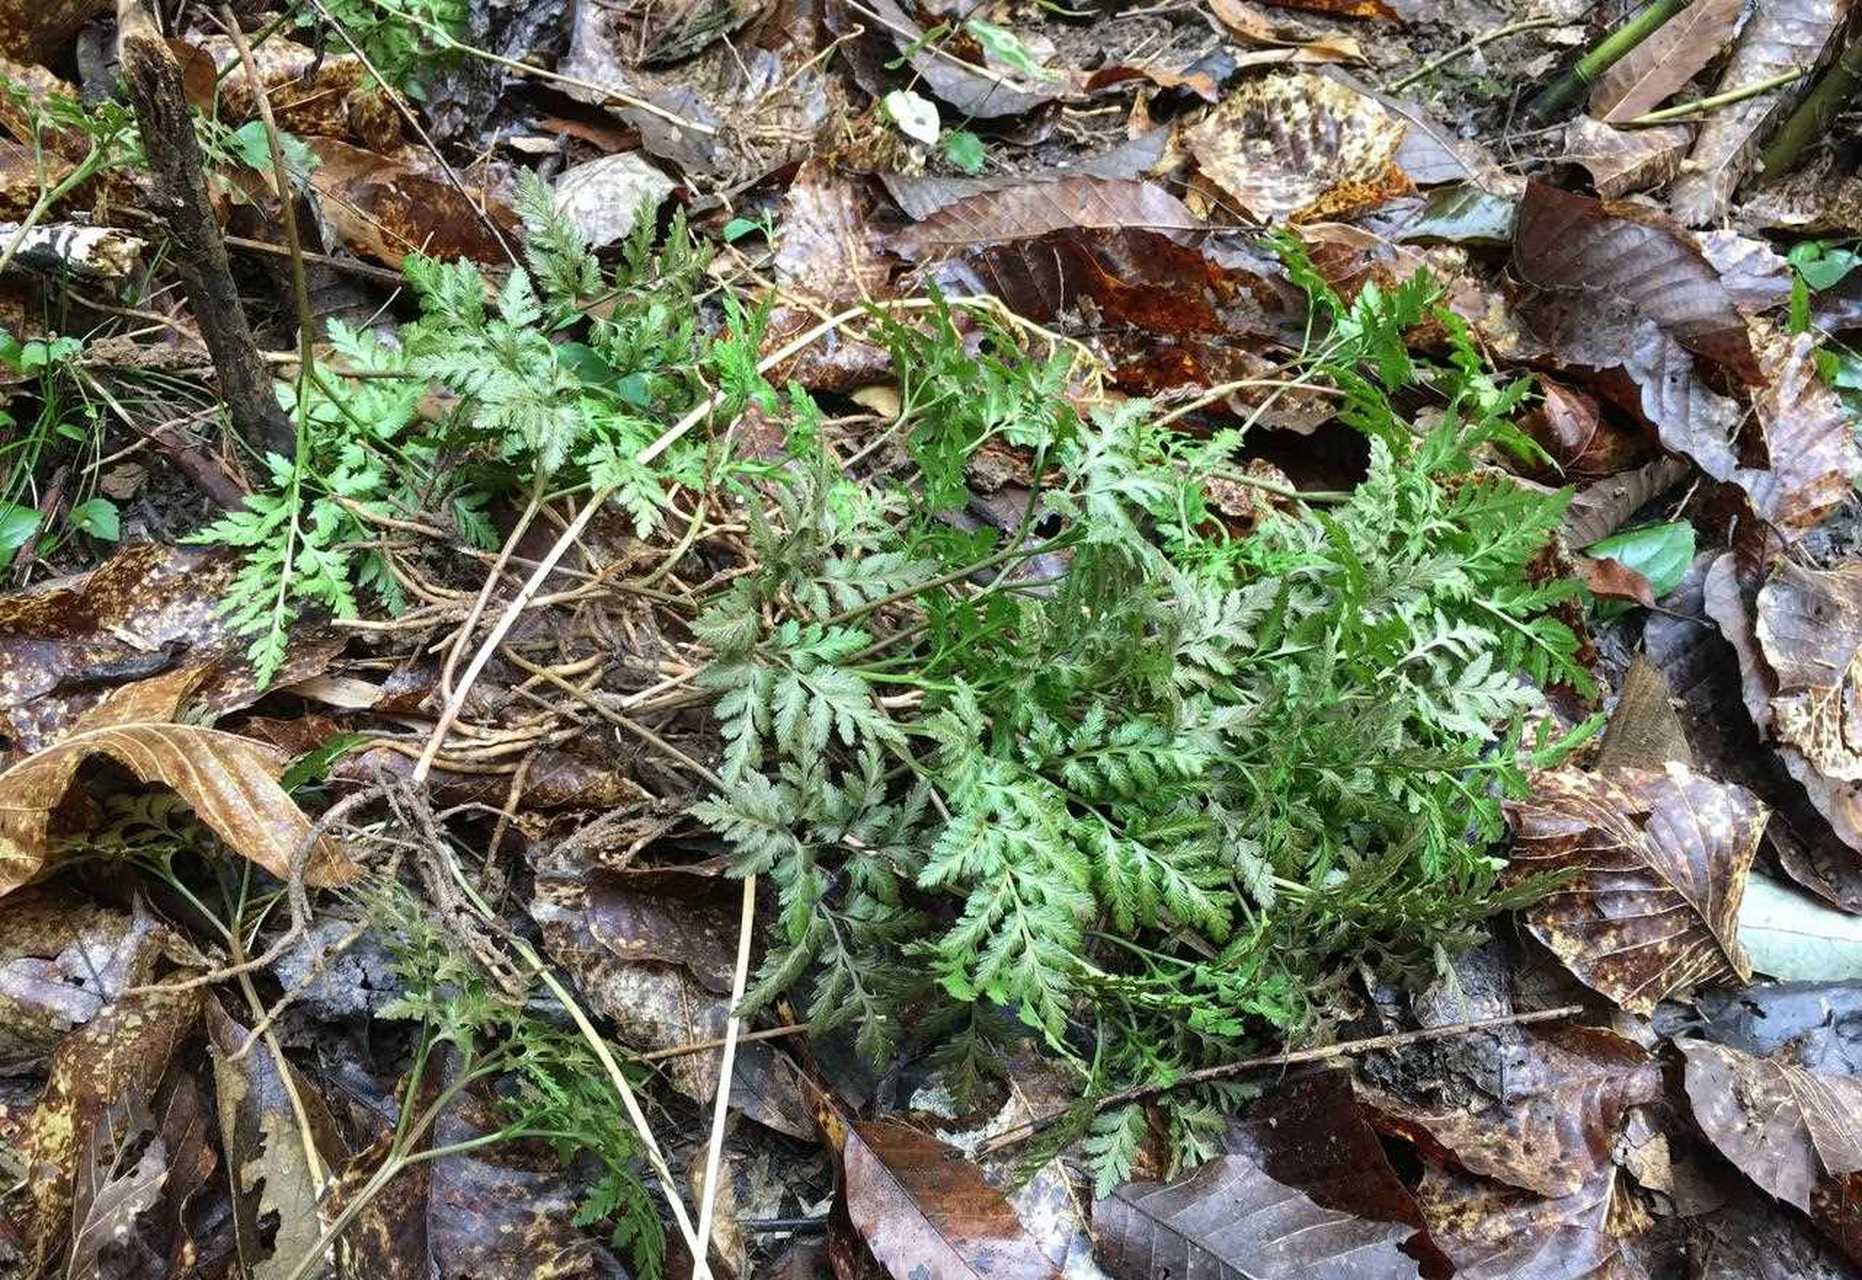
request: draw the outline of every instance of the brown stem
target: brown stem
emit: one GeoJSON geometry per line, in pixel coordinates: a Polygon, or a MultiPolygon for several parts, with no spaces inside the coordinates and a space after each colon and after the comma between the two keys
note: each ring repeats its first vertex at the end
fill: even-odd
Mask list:
{"type": "Polygon", "coordinates": [[[209,200],[203,160],[193,126],[179,64],[164,41],[145,0],[118,0],[119,57],[152,173],[150,204],[176,243],[176,266],[211,357],[235,426],[260,452],[294,456],[296,433],[276,399],[269,370],[260,355],[231,274],[225,244],[209,200]]]}

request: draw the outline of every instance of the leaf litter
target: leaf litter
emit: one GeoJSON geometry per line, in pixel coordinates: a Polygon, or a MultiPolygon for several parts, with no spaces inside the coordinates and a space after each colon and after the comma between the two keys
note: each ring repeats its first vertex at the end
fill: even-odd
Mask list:
{"type": "Polygon", "coordinates": [[[1862,973],[1862,735],[1855,720],[1858,369],[1845,332],[1861,231],[1836,62],[1853,15],[1833,0],[1679,4],[1536,129],[1517,120],[1512,89],[1571,69],[1618,15],[1332,0],[1133,9],[879,0],[534,7],[310,0],[239,17],[183,9],[160,74],[106,75],[116,30],[21,11],[0,136],[0,1057],[7,1074],[0,1252],[24,1274],[338,1276],[1431,1276],[1839,1275],[1862,1254],[1861,1107],[1844,1030],[1862,973]],[[242,383],[277,390],[296,453],[259,450],[242,383]],[[164,203],[173,127],[193,122],[199,201],[164,203]],[[143,245],[136,271],[99,270],[98,231],[143,245]]]}

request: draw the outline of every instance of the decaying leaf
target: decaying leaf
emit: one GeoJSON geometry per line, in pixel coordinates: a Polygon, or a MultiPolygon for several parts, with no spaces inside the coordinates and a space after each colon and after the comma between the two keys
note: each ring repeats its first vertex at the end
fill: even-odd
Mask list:
{"type": "Polygon", "coordinates": [[[1754,393],[1753,402],[1770,462],[1767,470],[1741,468],[1730,477],[1749,494],[1755,513],[1788,541],[1794,541],[1816,526],[1851,495],[1855,478],[1862,472],[1862,455],[1858,455],[1854,422],[1835,390],[1818,373],[1815,360],[1818,339],[1809,333],[1789,337],[1778,336],[1758,351],[1769,377],[1754,393]]]}
{"type": "Polygon", "coordinates": [[[73,1029],[99,1014],[129,988],[147,983],[170,942],[169,932],[139,899],[130,914],[106,908],[70,894],[37,887],[18,892],[0,903],[0,1069],[13,1070],[39,1062],[73,1029]]]}
{"type": "Polygon", "coordinates": [[[630,235],[641,215],[651,217],[675,188],[672,180],[636,152],[602,156],[564,171],[553,183],[553,204],[598,248],[616,244],[630,235]]]}
{"type": "Polygon", "coordinates": [[[1600,197],[1608,199],[1661,186],[1679,173],[1694,133],[1686,124],[1636,129],[1617,129],[1586,116],[1574,120],[1566,129],[1563,160],[1580,165],[1589,173],[1600,197]]]}
{"type": "Polygon", "coordinates": [[[1828,570],[1810,570],[1787,561],[1781,563],[1758,593],[1754,634],[1773,684],[1767,710],[1770,729],[1790,765],[1797,761],[1830,784],[1852,784],[1862,781],[1862,727],[1855,724],[1858,679],[1862,672],[1862,562],[1848,561],[1828,570]]]}
{"type": "MultiPolygon", "coordinates": [[[[772,350],[818,322],[816,311],[785,299],[806,300],[829,312],[894,296],[891,280],[894,264],[883,255],[881,238],[871,223],[868,197],[849,178],[812,159],[800,167],[784,199],[774,270],[785,296],[772,310],[764,342],[772,350]]],[[[801,352],[790,366],[775,372],[778,378],[794,378],[813,389],[844,391],[891,377],[891,358],[882,347],[835,332],[801,352]]]]}
{"type": "Polygon", "coordinates": [[[1582,481],[1617,475],[1646,461],[1655,448],[1645,431],[1629,431],[1601,414],[1596,400],[1581,390],[1548,377],[1538,378],[1541,401],[1522,422],[1523,429],[1544,449],[1556,467],[1556,482],[1582,481]]]}
{"type": "Polygon", "coordinates": [[[1746,981],[1751,972],[1735,935],[1739,904],[1768,811],[1750,792],[1697,775],[1672,762],[1663,771],[1619,769],[1589,773],[1569,767],[1536,776],[1529,799],[1508,805],[1518,838],[1507,875],[1515,882],[1549,872],[1569,876],[1521,913],[1528,927],[1580,980],[1633,1012],[1648,1013],[1657,1001],[1676,991],[1729,976],[1746,981]]]}
{"type": "Polygon", "coordinates": [[[1630,1106],[1660,1097],[1660,1072],[1644,1048],[1607,1029],[1572,1026],[1527,1034],[1507,1056],[1499,1095],[1423,1097],[1361,1082],[1358,1093],[1375,1127],[1411,1140],[1438,1159],[1543,1197],[1573,1196],[1609,1166],[1621,1120],[1630,1106]]]}
{"type": "Polygon", "coordinates": [[[430,171],[422,162],[397,160],[327,137],[306,140],[320,162],[310,175],[325,222],[351,251],[398,268],[409,253],[418,252],[444,260],[463,257],[489,265],[509,262],[504,248],[484,223],[487,218],[507,234],[514,231],[518,220],[510,208],[492,196],[484,195],[484,210],[438,171],[430,171]]]}
{"type": "Polygon", "coordinates": [[[1019,115],[1051,102],[1059,95],[1055,85],[1018,81],[989,68],[966,63],[944,50],[931,50],[923,28],[894,0],[861,0],[865,13],[855,12],[855,18],[870,29],[877,28],[903,54],[926,88],[965,116],[982,119],[1019,115]]]}
{"type": "Polygon", "coordinates": [[[1649,501],[1677,485],[1689,473],[1686,462],[1663,456],[1634,469],[1594,481],[1579,488],[1567,510],[1563,525],[1567,542],[1573,546],[1586,546],[1618,530],[1649,501]]]}
{"type": "Polygon", "coordinates": [[[1311,221],[1341,217],[1373,207],[1412,188],[1396,157],[1408,125],[1374,99],[1322,74],[1288,71],[1245,81],[1183,139],[1206,177],[1245,216],[1258,222],[1311,221]]]}
{"type": "Polygon", "coordinates": [[[1849,1076],[1816,1073],[1782,1060],[1755,1057],[1735,1049],[1696,1039],[1677,1042],[1687,1062],[1685,1084],[1696,1120],[1720,1152],[1761,1189],[1807,1213],[1852,1259],[1862,1262],[1862,1081],[1849,1076]]]}
{"type": "Polygon", "coordinates": [[[1042,1253],[1005,1198],[985,1181],[980,1170],[949,1146],[898,1120],[880,1120],[850,1127],[843,1151],[842,1195],[847,1215],[879,1264],[897,1280],[1059,1280],[1057,1264],[1042,1253]]]}
{"type": "Polygon", "coordinates": [[[1137,181],[1078,177],[987,192],[951,203],[890,238],[889,247],[911,259],[940,251],[1043,236],[1058,231],[1084,230],[1141,229],[1181,241],[1204,224],[1180,201],[1152,183],[1137,181]]]}
{"type": "Polygon", "coordinates": [[[242,1057],[234,1058],[246,1044],[249,1033],[210,999],[204,1011],[212,1056],[222,1144],[233,1179],[234,1222],[239,1258],[257,1280],[278,1280],[287,1275],[318,1242],[322,1228],[318,1207],[325,1171],[340,1167],[347,1156],[323,1099],[304,1077],[293,1070],[288,1081],[265,1044],[257,1043],[242,1057]],[[276,1215],[277,1228],[268,1245],[261,1238],[261,1219],[276,1215]],[[309,1125],[308,1134],[298,1119],[300,1111],[309,1125]]]}
{"type": "Polygon", "coordinates": [[[1611,557],[1582,556],[1574,558],[1574,567],[1588,590],[1598,598],[1629,601],[1651,608],[1655,603],[1655,592],[1647,575],[1611,557]]]}
{"type": "Polygon", "coordinates": [[[132,1095],[109,1110],[93,1130],[80,1161],[74,1187],[71,1248],[66,1270],[70,1276],[133,1274],[141,1267],[159,1267],[166,1262],[143,1238],[138,1226],[140,1216],[156,1207],[168,1172],[168,1155],[164,1139],[154,1132],[154,1121],[145,1101],[132,1095]]]}
{"type": "MultiPolygon", "coordinates": [[[[1696,240],[1735,302],[1746,315],[1755,315],[1781,309],[1789,303],[1795,274],[1787,259],[1768,241],[1743,235],[1727,228],[1697,233],[1696,240]]],[[[1765,353],[1761,350],[1757,352],[1762,360],[1765,353]]]]}
{"type": "MultiPolygon", "coordinates": [[[[402,140],[402,118],[358,56],[330,49],[315,49],[289,40],[274,38],[254,43],[251,52],[278,128],[293,135],[339,138],[379,151],[391,150],[402,140]]],[[[181,64],[188,98],[199,110],[216,112],[219,119],[233,126],[260,116],[237,48],[228,36],[206,35],[191,43],[169,42],[181,64]]]]}
{"type": "MultiPolygon", "coordinates": [[[[247,705],[259,696],[252,668],[244,653],[248,640],[228,632],[220,604],[239,561],[224,554],[144,543],[126,547],[89,573],[0,598],[0,736],[0,746],[34,751],[55,739],[112,688],[185,666],[208,668],[195,697],[202,707],[220,713],[247,705]]],[[[295,637],[276,682],[284,685],[323,670],[343,640],[307,632],[300,644],[295,637]]]]}
{"type": "Polygon", "coordinates": [[[1416,1190],[1416,1198],[1429,1225],[1430,1236],[1452,1260],[1456,1280],[1630,1280],[1641,1273],[1622,1264],[1622,1246],[1612,1227],[1623,1199],[1618,1168],[1609,1165],[1570,1195],[1548,1198],[1429,1163],[1416,1190]]]}
{"type": "Polygon", "coordinates": [[[1589,101],[1589,113],[1606,124],[1624,123],[1650,110],[1678,91],[1714,58],[1736,32],[1745,11],[1743,0],[1697,0],[1657,29],[1601,75],[1593,87],[1589,101]]]}
{"type": "MultiPolygon", "coordinates": [[[[1751,166],[1758,134],[1784,105],[1803,89],[1801,80],[1720,107],[1706,116],[1689,157],[1687,171],[1675,184],[1669,204],[1676,218],[1690,227],[1719,223],[1738,183],[1751,166]]],[[[1772,0],[1756,7],[1722,73],[1715,91],[1726,91],[1754,85],[1788,71],[1814,67],[1852,8],[1852,0],[1772,0]]]]}
{"type": "MultiPolygon", "coordinates": [[[[878,176],[888,193],[908,217],[919,221],[963,199],[1012,187],[1082,177],[1124,181],[1142,179],[1162,159],[1171,131],[1166,128],[1154,128],[1111,148],[1084,157],[1063,167],[1021,172],[1012,175],[959,177],[937,174],[884,173],[878,176]]],[[[785,240],[790,226],[785,218],[783,225],[785,240]]]]}
{"type": "Polygon", "coordinates": [[[1528,324],[1566,362],[1594,369],[1620,369],[1638,386],[1638,405],[1669,449],[1684,454],[1716,479],[1725,479],[1738,466],[1731,439],[1741,413],[1735,403],[1708,388],[1693,365],[1696,356],[1713,361],[1754,382],[1759,375],[1742,314],[1713,267],[1690,237],[1664,216],[1640,205],[1593,200],[1533,181],[1521,203],[1514,244],[1514,272],[1540,292],[1521,313],[1528,324]]]}
{"type": "Polygon", "coordinates": [[[150,1099],[176,1050],[198,1019],[202,1003],[201,990],[165,988],[121,998],[83,1026],[72,1032],[53,1053],[48,1083],[28,1119],[19,1145],[29,1164],[28,1189],[33,1207],[30,1228],[31,1253],[41,1268],[66,1247],[78,1167],[98,1127],[126,1098],[150,1099]]]}
{"type": "Polygon", "coordinates": [[[1240,1280],[1396,1280],[1420,1276],[1418,1264],[1398,1247],[1412,1232],[1407,1224],[1370,1221],[1321,1206],[1308,1196],[1269,1177],[1242,1155],[1224,1155],[1208,1162],[1183,1181],[1168,1185],[1145,1182],[1128,1183],[1094,1206],[1100,1260],[1115,1280],[1150,1280],[1159,1275],[1236,1277],[1240,1280]]]}
{"type": "MultiPolygon", "coordinates": [[[[282,879],[290,876],[292,863],[311,836],[310,822],[277,781],[288,762],[272,749],[224,731],[173,721],[178,708],[199,679],[199,671],[185,669],[118,689],[80,718],[66,737],[0,773],[0,893],[12,891],[38,875],[54,851],[52,820],[83,764],[96,755],[112,757],[145,782],[159,782],[175,790],[227,845],[282,879]]],[[[333,841],[324,836],[311,852],[305,867],[306,880],[319,886],[342,882],[355,870],[333,841]]]]}

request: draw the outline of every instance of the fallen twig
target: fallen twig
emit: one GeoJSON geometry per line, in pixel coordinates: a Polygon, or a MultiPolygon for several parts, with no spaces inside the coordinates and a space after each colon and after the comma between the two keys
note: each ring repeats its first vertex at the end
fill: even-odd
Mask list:
{"type": "MultiPolygon", "coordinates": [[[[718,1187],[718,1178],[725,1126],[729,1110],[730,1088],[741,1023],[738,1011],[746,989],[752,939],[754,934],[755,904],[757,877],[753,874],[744,878],[738,950],[736,958],[731,999],[700,1197],[697,1234],[701,1250],[707,1250],[718,1187]]],[[[709,1271],[708,1260],[694,1262],[693,1279],[698,1280],[709,1271]]]]}
{"type": "Polygon", "coordinates": [[[1795,68],[1750,84],[1640,115],[1626,122],[1624,127],[1639,127],[1656,125],[1679,120],[1692,120],[1712,110],[1756,96],[1801,78],[1806,72],[1807,68],[1795,68]]]}

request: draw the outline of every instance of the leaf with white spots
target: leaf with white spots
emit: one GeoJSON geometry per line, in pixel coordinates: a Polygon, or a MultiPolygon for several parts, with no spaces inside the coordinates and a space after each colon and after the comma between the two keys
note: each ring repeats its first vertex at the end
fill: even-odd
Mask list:
{"type": "Polygon", "coordinates": [[[1564,878],[1521,913],[1527,926],[1580,980],[1632,1012],[1648,1013],[1663,997],[1704,982],[1730,977],[1748,981],[1751,969],[1737,938],[1738,915],[1753,857],[1770,811],[1751,793],[1670,762],[1662,771],[1615,767],[1592,773],[1569,767],[1536,776],[1530,798],[1508,806],[1517,837],[1508,879],[1515,884],[1549,873],[1564,878]]]}

